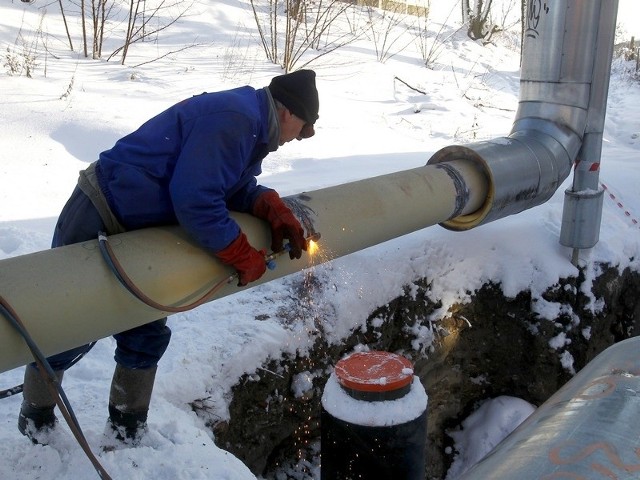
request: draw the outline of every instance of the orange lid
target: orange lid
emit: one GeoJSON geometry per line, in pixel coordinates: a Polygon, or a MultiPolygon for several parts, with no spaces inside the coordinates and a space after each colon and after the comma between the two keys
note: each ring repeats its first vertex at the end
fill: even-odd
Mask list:
{"type": "Polygon", "coordinates": [[[362,392],[389,392],[405,387],[413,381],[413,366],[409,360],[397,354],[381,351],[371,351],[354,353],[338,361],[335,367],[335,372],[339,383],[346,388],[362,392]]]}

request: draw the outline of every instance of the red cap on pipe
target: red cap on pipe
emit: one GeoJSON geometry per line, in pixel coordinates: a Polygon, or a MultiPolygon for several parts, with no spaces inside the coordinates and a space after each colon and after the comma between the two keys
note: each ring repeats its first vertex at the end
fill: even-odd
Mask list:
{"type": "Polygon", "coordinates": [[[397,354],[381,351],[372,351],[354,353],[338,361],[335,367],[335,373],[339,383],[345,388],[361,392],[391,392],[407,386],[413,381],[413,366],[409,360],[397,354]]]}

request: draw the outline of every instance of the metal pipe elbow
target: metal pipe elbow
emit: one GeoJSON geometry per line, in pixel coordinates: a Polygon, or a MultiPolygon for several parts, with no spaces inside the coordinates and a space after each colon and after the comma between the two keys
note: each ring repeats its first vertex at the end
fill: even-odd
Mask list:
{"type": "MultiPolygon", "coordinates": [[[[572,160],[565,145],[557,138],[561,135],[554,135],[539,129],[513,132],[509,137],[501,137],[487,141],[474,143],[463,146],[458,145],[448,146],[438,151],[429,159],[428,164],[435,164],[457,160],[467,161],[479,165],[488,183],[486,199],[480,208],[474,212],[453,218],[441,223],[443,227],[453,230],[466,230],[514,214],[541,204],[547,201],[567,177],[571,170],[572,160]]],[[[558,134],[563,130],[557,126],[558,134]]]]}
{"type": "Polygon", "coordinates": [[[456,160],[464,160],[480,165],[489,184],[487,188],[488,194],[482,206],[475,212],[448,220],[440,225],[455,230],[465,230],[524,210],[542,204],[550,198],[568,176],[582,145],[590,114],[603,107],[594,98],[606,97],[606,87],[593,79],[604,75],[607,64],[596,65],[598,46],[609,41],[608,33],[615,24],[616,5],[606,5],[596,1],[560,0],[541,9],[535,2],[528,7],[527,24],[522,60],[519,105],[510,136],[461,146],[449,146],[437,151],[427,163],[434,164],[456,160]]]}

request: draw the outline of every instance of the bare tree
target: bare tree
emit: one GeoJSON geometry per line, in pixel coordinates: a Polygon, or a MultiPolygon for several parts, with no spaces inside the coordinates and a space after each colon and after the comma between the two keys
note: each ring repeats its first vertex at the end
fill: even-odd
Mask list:
{"type": "Polygon", "coordinates": [[[262,5],[256,0],[251,0],[251,6],[261,42],[267,59],[273,63],[277,63],[278,55],[278,45],[277,41],[278,35],[278,0],[271,0],[268,5],[262,5]],[[262,18],[267,16],[267,29],[265,29],[265,25],[262,18]]]}
{"type": "Polygon", "coordinates": [[[58,0],[59,5],[61,14],[64,24],[69,44],[69,46],[72,52],[74,50],[73,45],[68,26],[65,11],[62,2],[62,0],[58,0]]]}
{"type": "Polygon", "coordinates": [[[413,41],[412,39],[403,45],[397,46],[398,42],[406,39],[405,33],[408,28],[415,22],[415,17],[408,15],[404,12],[406,5],[395,2],[379,0],[379,4],[382,8],[366,7],[365,6],[368,18],[368,30],[375,49],[378,61],[383,63],[387,60],[403,50],[413,41]]]}
{"type": "Polygon", "coordinates": [[[431,0],[428,0],[424,8],[418,12],[416,26],[416,42],[425,66],[429,68],[436,60],[442,51],[447,40],[454,36],[460,30],[458,29],[449,32],[445,31],[449,20],[455,9],[455,5],[453,6],[446,19],[440,26],[436,33],[430,32],[430,12],[431,0]]]}
{"type": "Polygon", "coordinates": [[[158,4],[149,11],[145,10],[146,3],[145,0],[129,0],[129,7],[127,17],[127,27],[123,44],[112,52],[106,60],[110,60],[119,54],[122,54],[121,62],[124,66],[131,44],[142,41],[159,33],[167,29],[181,19],[190,9],[193,3],[189,3],[185,6],[183,0],[174,0],[171,4],[164,0],[160,0],[158,4]],[[152,28],[147,28],[152,20],[158,20],[166,16],[167,20],[158,24],[152,28]]]}
{"type": "Polygon", "coordinates": [[[40,14],[38,29],[30,34],[23,34],[23,29],[21,25],[16,39],[13,46],[8,45],[4,57],[4,62],[3,66],[6,68],[9,75],[24,75],[31,79],[37,66],[39,66],[38,59],[39,43],[43,36],[42,27],[46,11],[40,14]]]}
{"type": "Polygon", "coordinates": [[[85,58],[88,57],[87,39],[85,13],[86,15],[85,6],[85,0],[81,0],[80,4],[81,12],[82,33],[84,50],[84,54],[85,58]]]}
{"type": "Polygon", "coordinates": [[[121,48],[115,51],[110,58],[115,54],[122,51],[122,58],[121,63],[124,65],[129,47],[133,40],[134,36],[134,30],[136,26],[136,22],[138,19],[138,15],[140,4],[140,0],[130,0],[129,9],[128,21],[124,44],[121,48]]]}
{"type": "Polygon", "coordinates": [[[490,42],[491,38],[496,32],[500,31],[500,27],[495,24],[491,21],[490,13],[492,0],[475,0],[473,8],[471,8],[469,0],[462,0],[461,4],[462,8],[462,18],[463,24],[467,25],[467,33],[469,37],[474,40],[482,40],[486,43],[490,42]]]}
{"type": "Polygon", "coordinates": [[[292,71],[296,66],[303,67],[317,59],[355,40],[359,34],[351,32],[332,35],[330,27],[335,21],[346,17],[347,10],[354,7],[349,3],[338,0],[318,0],[314,2],[307,0],[250,0],[254,17],[263,49],[268,60],[283,67],[286,72],[292,71]],[[300,66],[303,55],[314,48],[318,54],[300,66]]]}
{"type": "Polygon", "coordinates": [[[492,6],[493,7],[491,11],[492,16],[495,20],[495,22],[502,31],[509,30],[520,23],[521,19],[514,14],[515,10],[526,0],[503,0],[492,6]]]}
{"type": "MultiPolygon", "coordinates": [[[[286,40],[284,45],[283,60],[283,66],[293,65],[295,62],[292,61],[296,47],[296,43],[304,43],[295,41],[297,37],[301,26],[303,27],[305,8],[301,8],[300,0],[290,0],[288,3],[288,8],[287,13],[285,16],[285,32],[286,40]]],[[[300,33],[304,36],[304,31],[300,33]]]]}
{"type": "MultiPolygon", "coordinates": [[[[95,59],[101,58],[104,39],[104,29],[113,7],[113,1],[107,10],[107,0],[91,0],[92,35],[93,35],[92,48],[92,58],[95,59]]],[[[86,44],[86,37],[85,40],[85,51],[87,47],[86,44]]]]}

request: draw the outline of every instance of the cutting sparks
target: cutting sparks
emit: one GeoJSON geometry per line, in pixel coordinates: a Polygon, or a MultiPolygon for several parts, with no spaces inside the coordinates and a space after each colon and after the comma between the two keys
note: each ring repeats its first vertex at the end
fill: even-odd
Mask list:
{"type": "Polygon", "coordinates": [[[319,248],[318,243],[313,240],[309,240],[308,243],[308,248],[307,250],[309,254],[313,256],[318,250],[319,248]]]}

